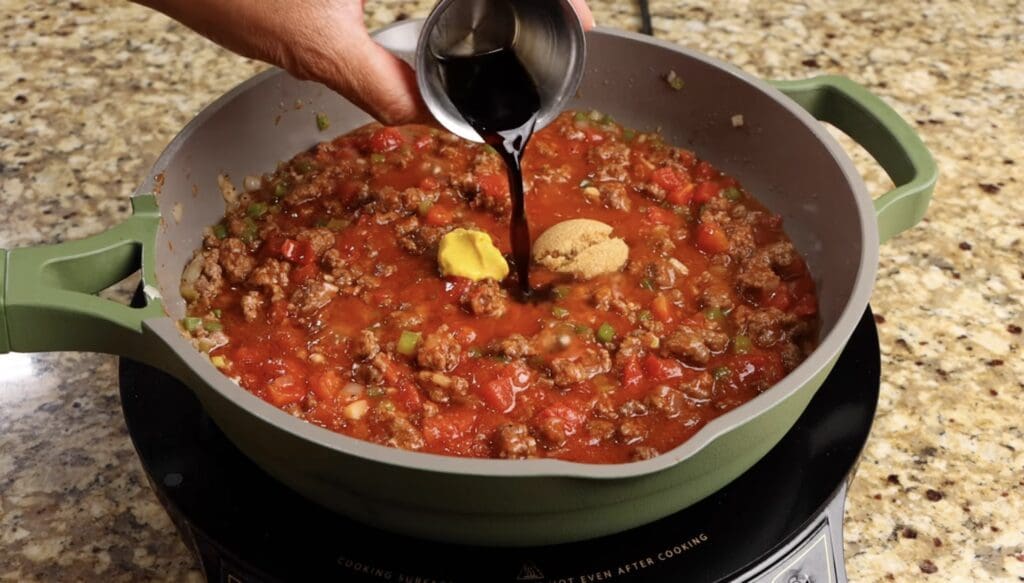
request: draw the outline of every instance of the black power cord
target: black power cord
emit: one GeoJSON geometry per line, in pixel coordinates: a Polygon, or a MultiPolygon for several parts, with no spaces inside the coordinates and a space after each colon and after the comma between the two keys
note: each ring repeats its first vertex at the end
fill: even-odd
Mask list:
{"type": "Polygon", "coordinates": [[[640,32],[647,35],[653,36],[653,31],[652,20],[650,11],[649,0],[638,0],[640,11],[641,24],[640,28],[640,32]]]}

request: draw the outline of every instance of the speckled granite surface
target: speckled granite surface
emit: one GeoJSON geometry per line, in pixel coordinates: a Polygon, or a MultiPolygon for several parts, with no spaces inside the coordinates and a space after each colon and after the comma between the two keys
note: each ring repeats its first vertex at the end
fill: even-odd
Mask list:
{"type": "MultiPolygon", "coordinates": [[[[942,176],[926,222],[884,246],[878,284],[872,302],[879,317],[884,377],[879,413],[849,498],[846,528],[847,567],[852,581],[1024,581],[1024,363],[1021,358],[1024,285],[1024,66],[1015,63],[1024,52],[1024,13],[1017,2],[915,2],[697,3],[660,0],[653,3],[656,34],[732,62],[766,78],[797,78],[824,72],[846,74],[869,86],[913,121],[938,160],[942,176]]],[[[127,198],[163,146],[204,104],[263,67],[230,55],[158,15],[126,3],[7,0],[0,7],[0,246],[9,247],[78,238],[102,231],[127,216],[127,198]]],[[[199,580],[195,565],[147,485],[124,428],[117,399],[115,358],[94,354],[0,355],[0,579],[15,581],[96,580],[199,580]]],[[[370,2],[367,8],[372,25],[425,12],[425,2],[370,2]]],[[[600,24],[636,29],[639,17],[631,4],[608,1],[593,6],[600,24]]],[[[863,154],[848,143],[873,192],[882,192],[887,182],[863,154]]]]}

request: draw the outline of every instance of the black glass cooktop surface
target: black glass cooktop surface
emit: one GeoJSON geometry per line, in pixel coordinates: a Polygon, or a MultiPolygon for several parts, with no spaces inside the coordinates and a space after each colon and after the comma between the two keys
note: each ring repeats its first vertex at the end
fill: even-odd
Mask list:
{"type": "Polygon", "coordinates": [[[641,581],[706,582],[735,580],[792,583],[843,581],[841,525],[845,485],[869,432],[878,397],[880,368],[878,338],[870,309],[864,315],[835,368],[796,425],[766,457],[738,479],[704,501],[649,525],[599,539],[547,547],[501,549],[440,544],[386,533],[340,517],[290,491],[249,461],[224,437],[187,388],[165,373],[123,358],[120,367],[122,405],[130,434],[157,494],[211,581],[309,581],[484,582],[587,583],[593,581],[641,581]]]}

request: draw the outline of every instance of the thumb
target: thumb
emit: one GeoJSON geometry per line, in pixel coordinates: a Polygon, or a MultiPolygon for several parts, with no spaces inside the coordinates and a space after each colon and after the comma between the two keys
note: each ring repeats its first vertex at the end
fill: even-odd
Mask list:
{"type": "Polygon", "coordinates": [[[431,119],[418,91],[415,74],[410,66],[390,53],[375,42],[365,33],[358,33],[341,48],[342,53],[318,80],[339,93],[367,112],[383,124],[390,125],[426,121],[431,119]]]}

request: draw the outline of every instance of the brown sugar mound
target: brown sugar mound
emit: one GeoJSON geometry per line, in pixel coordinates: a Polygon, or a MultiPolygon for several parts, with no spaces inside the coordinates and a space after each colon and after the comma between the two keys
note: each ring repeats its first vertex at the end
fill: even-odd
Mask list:
{"type": "Polygon", "coordinates": [[[562,273],[572,273],[576,278],[587,279],[620,270],[628,258],[629,248],[623,240],[612,236],[612,227],[602,222],[589,219],[571,219],[557,224],[549,228],[536,239],[533,246],[533,258],[535,262],[554,271],[562,273]]]}

